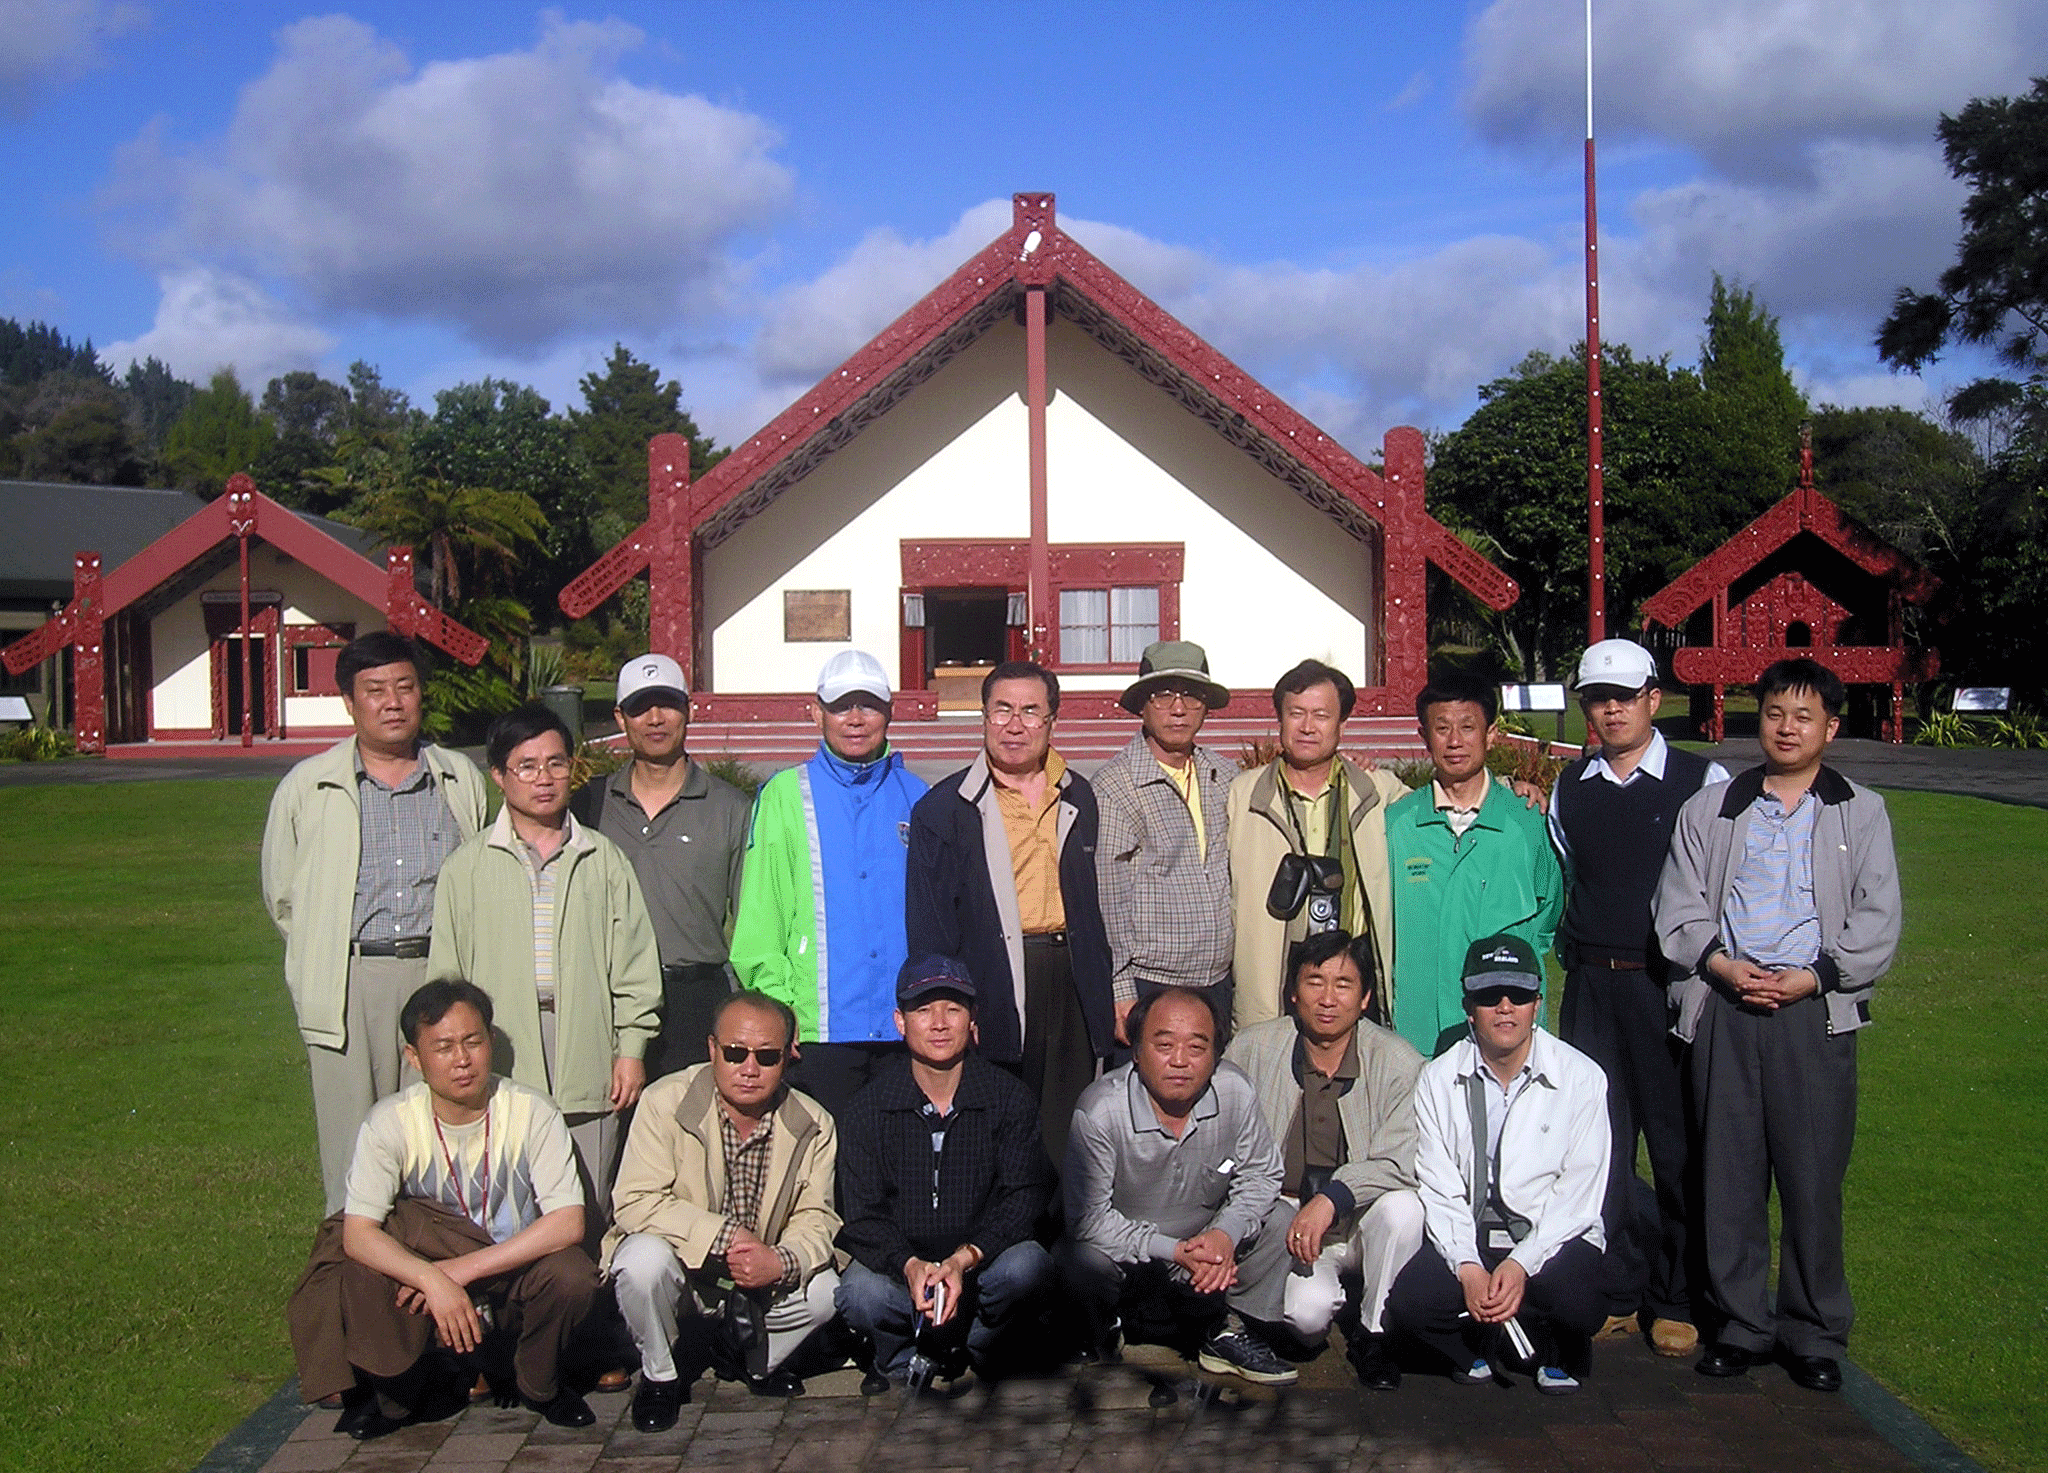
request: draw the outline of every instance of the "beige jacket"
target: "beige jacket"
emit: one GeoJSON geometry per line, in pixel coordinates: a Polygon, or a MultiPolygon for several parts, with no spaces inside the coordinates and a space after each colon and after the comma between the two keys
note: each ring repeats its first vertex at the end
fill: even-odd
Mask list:
{"type": "Polygon", "coordinates": [[[556,1033],[553,1089],[544,1059],[534,961],[531,882],[506,809],[490,829],[469,840],[445,862],[436,889],[435,917],[427,967],[428,980],[468,979],[492,995],[496,1026],[512,1050],[494,1061],[499,1071],[552,1098],[565,1115],[607,1112],[614,1058],[642,1059],[658,1026],[663,998],[659,952],[631,862],[608,840],[572,820],[563,850],[555,859],[555,951],[556,1033]]]}
{"type": "MultiPolygon", "coordinates": [[[[650,1084],[640,1099],[615,1178],[612,1196],[613,1220],[603,1243],[603,1265],[608,1270],[619,1243],[630,1233],[653,1233],[667,1240],[688,1269],[701,1269],[723,1224],[726,1180],[712,1068],[703,1063],[650,1084]]],[[[764,1207],[758,1237],[795,1253],[805,1282],[834,1261],[833,1241],[841,1225],[834,1198],[837,1140],[834,1119],[810,1097],[788,1090],[775,1110],[764,1207]]]]}
{"type": "MultiPolygon", "coordinates": [[[[360,814],[356,778],[356,743],[354,737],[298,764],[282,779],[270,803],[261,849],[261,886],[267,910],[285,942],[285,979],[293,1000],[302,1037],[309,1044],[338,1049],[350,1045],[346,1035],[348,953],[360,854],[360,814]]],[[[458,752],[422,743],[422,754],[465,840],[481,830],[489,805],[485,781],[475,764],[458,752]]]]}
{"type": "MultiPolygon", "coordinates": [[[[1266,900],[1279,860],[1294,849],[1294,838],[1279,788],[1280,762],[1240,773],[1232,782],[1227,795],[1228,835],[1234,924],[1234,1027],[1241,1029],[1280,1016],[1281,983],[1289,944],[1289,923],[1268,914],[1266,900]]],[[[1392,975],[1393,915],[1385,820],[1387,806],[1410,790],[1390,772],[1362,768],[1342,757],[1351,801],[1350,819],[1362,888],[1374,921],[1382,988],[1392,975]]]]}

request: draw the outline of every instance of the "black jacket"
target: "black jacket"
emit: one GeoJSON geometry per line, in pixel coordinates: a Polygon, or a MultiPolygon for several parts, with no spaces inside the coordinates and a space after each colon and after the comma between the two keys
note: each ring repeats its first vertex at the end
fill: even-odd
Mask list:
{"type": "MultiPolygon", "coordinates": [[[[939,954],[964,961],[975,981],[981,1055],[999,1063],[1015,1063],[1022,1059],[1022,977],[1013,975],[1012,946],[996,896],[994,866],[999,865],[1014,917],[1014,886],[1007,847],[991,857],[984,841],[984,805],[993,806],[992,779],[984,759],[938,782],[912,809],[906,892],[907,955],[913,960],[939,954]]],[[[1099,818],[1094,793],[1086,781],[1069,769],[1059,798],[1073,813],[1059,853],[1058,872],[1076,990],[1094,1054],[1106,1058],[1115,1047],[1110,950],[1098,898],[1096,860],[1099,818]]]]}
{"type": "Polygon", "coordinates": [[[989,1261],[1027,1237],[1050,1197],[1050,1170],[1041,1144],[1038,1108],[1029,1091],[1010,1075],[972,1054],[964,1061],[934,1185],[931,1119],[922,1113],[928,1101],[912,1076],[909,1057],[899,1054],[857,1095],[839,1119],[838,1181],[843,1222],[837,1245],[876,1273],[897,1278],[911,1256],[938,1262],[966,1243],[973,1243],[989,1261]]]}

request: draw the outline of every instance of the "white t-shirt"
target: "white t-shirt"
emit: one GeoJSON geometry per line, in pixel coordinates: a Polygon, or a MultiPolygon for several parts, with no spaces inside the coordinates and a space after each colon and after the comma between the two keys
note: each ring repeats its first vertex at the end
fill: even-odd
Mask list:
{"type": "Polygon", "coordinates": [[[382,1223],[400,1197],[424,1198],[466,1215],[497,1242],[506,1241],[550,1211],[585,1204],[570,1137],[560,1111],[548,1097],[507,1078],[494,1076],[492,1094],[483,1117],[466,1125],[449,1125],[435,1119],[428,1085],[420,1081],[375,1105],[359,1132],[346,1183],[346,1213],[382,1223]]]}

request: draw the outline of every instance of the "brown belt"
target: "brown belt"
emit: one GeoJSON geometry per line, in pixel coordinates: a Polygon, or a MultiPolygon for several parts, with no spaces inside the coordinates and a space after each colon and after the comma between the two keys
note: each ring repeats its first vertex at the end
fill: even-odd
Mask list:
{"type": "Polygon", "coordinates": [[[1628,971],[1647,971],[1647,963],[1639,961],[1629,961],[1617,958],[1583,958],[1576,964],[1596,968],[1619,972],[1628,971]]]}

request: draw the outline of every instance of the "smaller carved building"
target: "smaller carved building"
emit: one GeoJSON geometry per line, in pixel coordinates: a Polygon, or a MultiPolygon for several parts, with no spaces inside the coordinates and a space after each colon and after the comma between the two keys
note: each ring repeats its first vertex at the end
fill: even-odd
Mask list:
{"type": "Polygon", "coordinates": [[[1793,491],[1644,604],[1643,625],[1670,628],[1691,640],[1674,651],[1673,666],[1679,680],[1713,692],[1706,733],[1715,742],[1723,738],[1726,687],[1753,683],[1771,662],[1792,656],[1809,656],[1833,670],[1848,686],[1888,686],[1890,698],[1880,725],[1887,741],[1902,742],[1905,685],[1930,678],[1938,671],[1938,656],[1907,644],[1904,625],[1907,606],[1926,604],[1939,582],[1904,553],[1857,524],[1815,488],[1810,444],[1802,450],[1800,482],[1793,491]]]}

